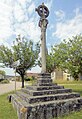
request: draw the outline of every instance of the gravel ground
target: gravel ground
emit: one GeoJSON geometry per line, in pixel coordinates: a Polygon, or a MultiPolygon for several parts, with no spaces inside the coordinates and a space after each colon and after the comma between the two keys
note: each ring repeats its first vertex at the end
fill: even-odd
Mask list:
{"type": "MultiPolygon", "coordinates": [[[[12,81],[8,84],[0,84],[0,95],[5,94],[3,93],[7,93],[15,90],[15,82],[13,81],[12,81]]],[[[16,83],[16,89],[21,89],[21,87],[22,83],[20,82],[16,82],[16,83]]]]}

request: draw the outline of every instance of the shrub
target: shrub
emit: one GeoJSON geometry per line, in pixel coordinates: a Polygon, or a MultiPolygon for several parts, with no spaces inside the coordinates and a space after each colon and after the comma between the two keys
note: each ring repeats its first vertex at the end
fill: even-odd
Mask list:
{"type": "Polygon", "coordinates": [[[28,77],[23,79],[26,81],[31,81],[33,79],[30,77],[28,77]]]}
{"type": "Polygon", "coordinates": [[[0,79],[0,83],[1,82],[5,79],[0,79]]]}
{"type": "Polygon", "coordinates": [[[5,79],[1,81],[2,84],[6,84],[9,83],[9,80],[5,79]]]}

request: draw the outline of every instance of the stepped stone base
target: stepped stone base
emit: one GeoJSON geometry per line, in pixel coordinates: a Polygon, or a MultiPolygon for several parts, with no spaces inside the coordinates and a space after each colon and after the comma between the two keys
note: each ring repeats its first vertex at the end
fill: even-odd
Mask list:
{"type": "Polygon", "coordinates": [[[22,89],[21,90],[16,92],[16,93],[11,95],[11,101],[13,105],[17,111],[18,119],[53,119],[55,117],[61,116],[65,114],[68,114],[73,111],[77,111],[81,109],[82,109],[82,97],[77,93],[72,92],[72,90],[70,89],[64,89],[64,87],[62,86],[58,86],[57,84],[53,84],[51,79],[50,74],[40,74],[40,76],[38,78],[37,85],[33,86],[27,86],[26,88],[22,89]]]}

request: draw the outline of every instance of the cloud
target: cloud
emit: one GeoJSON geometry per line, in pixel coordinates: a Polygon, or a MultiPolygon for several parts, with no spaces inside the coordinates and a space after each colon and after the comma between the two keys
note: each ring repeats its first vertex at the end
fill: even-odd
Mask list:
{"type": "Polygon", "coordinates": [[[10,6],[11,3],[12,5],[13,1],[14,0],[1,0],[1,3],[5,3],[3,4],[10,6]]]}
{"type": "Polygon", "coordinates": [[[41,69],[37,64],[37,66],[32,68],[31,70],[27,70],[28,73],[41,73],[41,69]]]}
{"type": "MultiPolygon", "coordinates": [[[[40,28],[38,27],[38,23],[39,21],[37,13],[33,14],[34,11],[35,13],[35,3],[30,0],[2,0],[0,3],[0,45],[3,44],[7,46],[8,47],[10,47],[10,41],[9,41],[10,39],[13,43],[13,36],[15,36],[19,34],[21,34],[21,36],[25,36],[30,39],[34,41],[35,42],[39,41],[40,39],[40,28]],[[22,3],[23,1],[23,5],[22,3]],[[32,18],[31,16],[32,14],[32,18]]],[[[40,68],[35,68],[31,70],[34,71],[39,72],[40,70],[40,68]]],[[[7,74],[9,74],[8,71],[7,74]]],[[[9,72],[9,69],[8,70],[9,72]]]]}
{"type": "MultiPolygon", "coordinates": [[[[13,69],[7,68],[0,68],[0,70],[1,70],[5,71],[6,75],[16,76],[15,75],[14,71],[15,72],[13,69]]],[[[17,73],[17,75],[18,75],[18,74],[17,73]]]]}
{"type": "MultiPolygon", "coordinates": [[[[22,22],[24,19],[24,12],[22,8],[21,10],[21,6],[19,4],[15,4],[15,6],[13,8],[13,14],[15,19],[15,23],[18,22],[22,22]]],[[[13,22],[13,19],[12,20],[13,22]]]]}
{"type": "Polygon", "coordinates": [[[33,2],[29,7],[27,11],[28,11],[29,15],[31,15],[35,10],[35,4],[33,2]]]}
{"type": "Polygon", "coordinates": [[[61,20],[65,18],[65,12],[62,10],[57,10],[59,11],[55,11],[55,14],[58,20],[61,20]]]}
{"type": "Polygon", "coordinates": [[[21,29],[20,27],[20,23],[16,28],[16,34],[22,34],[24,36],[29,36],[26,38],[28,38],[34,41],[35,42],[39,41],[40,39],[40,31],[36,23],[32,21],[29,20],[28,22],[24,23],[21,24],[21,29]]]}
{"type": "Polygon", "coordinates": [[[14,0],[16,1],[10,0],[2,0],[2,2],[0,2],[0,9],[1,7],[0,12],[0,44],[4,44],[3,43],[7,45],[8,45],[9,40],[7,39],[11,38],[12,35],[16,35],[20,34],[24,36],[24,35],[35,42],[39,41],[40,39],[40,31],[38,25],[39,20],[38,19],[38,15],[35,13],[35,14],[31,15],[33,14],[31,13],[35,12],[35,5],[33,1],[32,3],[32,0],[14,0]],[[27,6],[25,6],[26,4],[27,2],[27,6]],[[22,4],[23,1],[23,6],[22,4]],[[32,15],[32,17],[30,16],[32,15]],[[36,18],[35,16],[36,15],[36,18]]]}
{"type": "Polygon", "coordinates": [[[21,5],[25,5],[26,1],[28,3],[31,3],[32,0],[18,0],[18,1],[21,5]]]}
{"type": "Polygon", "coordinates": [[[71,37],[76,35],[82,33],[82,14],[81,14],[78,12],[79,13],[75,15],[75,17],[69,20],[65,20],[65,22],[57,22],[56,26],[56,30],[52,35],[57,37],[58,38],[62,40],[64,39],[71,38],[71,37]]]}
{"type": "Polygon", "coordinates": [[[49,10],[49,12],[52,6],[53,0],[46,0],[48,1],[44,4],[48,7],[49,10]]]}
{"type": "Polygon", "coordinates": [[[35,42],[39,41],[40,39],[40,31],[38,25],[39,20],[38,19],[38,15],[36,14],[37,13],[33,14],[35,11],[34,8],[35,10],[35,5],[33,1],[32,3],[28,5],[30,6],[24,9],[21,9],[21,8],[20,4],[16,3],[14,10],[14,16],[15,20],[13,21],[14,23],[14,30],[16,35],[21,34],[24,36],[25,36],[30,39],[34,41],[35,42]],[[36,21],[38,20],[38,22],[36,21]],[[31,16],[32,15],[32,18],[31,16]],[[36,15],[36,18],[35,16],[36,15]]]}
{"type": "Polygon", "coordinates": [[[54,25],[53,24],[49,24],[48,29],[50,30],[54,29],[54,25]]]}
{"type": "Polygon", "coordinates": [[[13,32],[11,28],[10,27],[10,23],[11,25],[10,21],[11,9],[12,9],[11,6],[6,5],[8,4],[4,4],[4,1],[2,0],[3,2],[0,2],[0,44],[6,44],[4,45],[8,46],[8,43],[6,41],[9,36],[12,35],[12,31],[13,32]]]}

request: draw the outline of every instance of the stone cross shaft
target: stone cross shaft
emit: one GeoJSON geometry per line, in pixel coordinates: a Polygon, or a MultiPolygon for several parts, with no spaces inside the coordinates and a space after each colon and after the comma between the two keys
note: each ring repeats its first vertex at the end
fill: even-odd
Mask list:
{"type": "Polygon", "coordinates": [[[46,73],[46,32],[48,21],[46,18],[47,18],[49,14],[49,10],[48,9],[44,4],[43,2],[42,5],[38,6],[38,8],[36,8],[36,10],[38,13],[40,17],[39,24],[40,29],[41,27],[41,61],[42,63],[41,62],[42,68],[42,72],[40,73],[46,73]]]}

